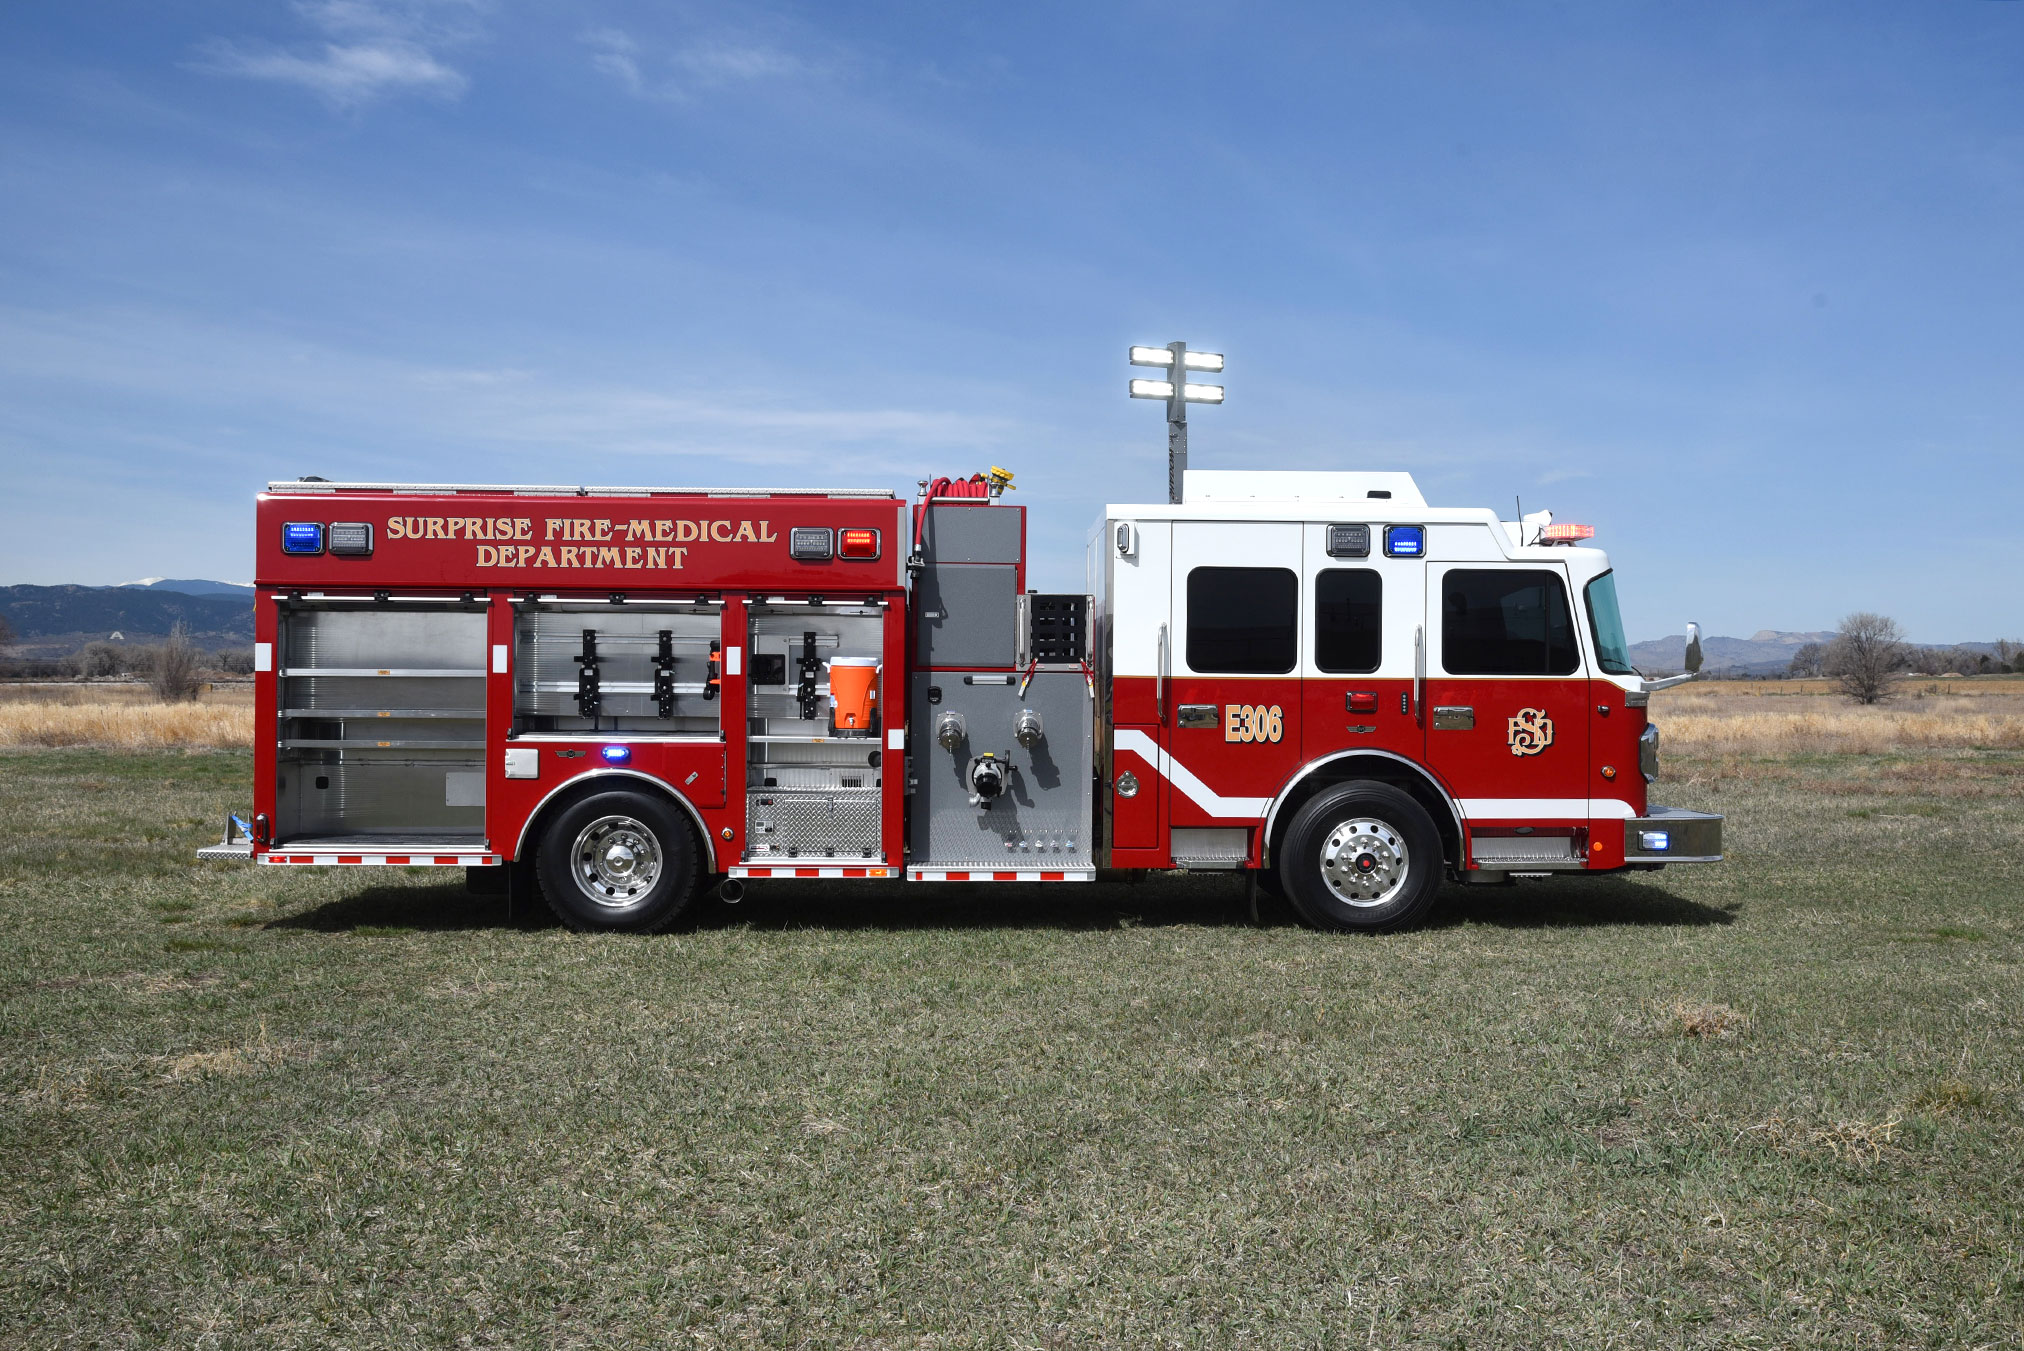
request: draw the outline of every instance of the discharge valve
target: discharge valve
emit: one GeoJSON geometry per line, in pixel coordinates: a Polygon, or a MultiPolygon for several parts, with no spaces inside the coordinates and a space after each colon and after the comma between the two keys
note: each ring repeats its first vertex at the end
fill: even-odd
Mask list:
{"type": "Polygon", "coordinates": [[[1020,746],[1030,749],[1041,741],[1044,735],[1040,715],[1034,710],[1029,708],[1021,711],[1015,723],[1014,733],[1015,739],[1020,746]]]}
{"type": "Polygon", "coordinates": [[[965,778],[971,793],[971,806],[987,806],[1006,791],[1008,764],[992,753],[987,752],[971,761],[965,778]]]}

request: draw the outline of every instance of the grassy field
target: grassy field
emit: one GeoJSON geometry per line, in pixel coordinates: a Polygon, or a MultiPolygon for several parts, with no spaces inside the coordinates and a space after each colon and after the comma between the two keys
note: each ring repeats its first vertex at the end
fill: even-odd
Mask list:
{"type": "MultiPolygon", "coordinates": [[[[1901,728],[1881,751],[1736,736],[1669,759],[1665,801],[1728,812],[1731,861],[1715,868],[1445,893],[1430,929],[1377,940],[1312,934],[1271,913],[1255,928],[1227,879],[1043,889],[773,887],[667,938],[585,938],[473,895],[446,872],[251,870],[190,860],[247,790],[245,753],[12,750],[0,763],[0,1333],[5,1345],[1119,1347],[1612,1346],[2019,1347],[2024,1329],[2024,932],[2015,869],[2024,852],[2024,750],[1999,743],[1919,748],[1901,728]]],[[[1694,721],[1761,715],[1741,702],[1667,723],[1675,747],[1694,721]]]]}

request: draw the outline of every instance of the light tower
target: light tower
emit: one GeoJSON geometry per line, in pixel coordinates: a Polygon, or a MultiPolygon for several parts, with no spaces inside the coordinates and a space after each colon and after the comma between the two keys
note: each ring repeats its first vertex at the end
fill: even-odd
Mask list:
{"type": "Polygon", "coordinates": [[[1188,351],[1185,341],[1175,341],[1163,347],[1132,346],[1127,350],[1131,365],[1167,368],[1168,380],[1131,378],[1128,388],[1131,397],[1166,400],[1169,431],[1169,502],[1177,504],[1182,501],[1182,484],[1188,456],[1186,407],[1188,403],[1222,403],[1225,397],[1222,385],[1187,383],[1186,374],[1191,371],[1218,373],[1225,367],[1223,354],[1188,351]]]}

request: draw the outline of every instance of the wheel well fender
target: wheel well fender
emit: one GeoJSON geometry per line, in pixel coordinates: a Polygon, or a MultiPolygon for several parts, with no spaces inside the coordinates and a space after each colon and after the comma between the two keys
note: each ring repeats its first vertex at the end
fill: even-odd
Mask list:
{"type": "Polygon", "coordinates": [[[1444,854],[1449,862],[1459,864],[1463,857],[1464,822],[1461,812],[1453,797],[1422,765],[1388,751],[1357,750],[1336,753],[1303,766],[1268,808],[1264,828],[1264,862],[1269,866],[1283,835],[1299,808],[1325,789],[1347,782],[1365,780],[1388,783],[1409,793],[1427,810],[1441,836],[1444,854]]]}
{"type": "Polygon", "coordinates": [[[660,779],[636,770],[622,769],[597,769],[574,777],[551,790],[527,817],[521,829],[512,857],[518,862],[530,857],[531,847],[546,819],[582,797],[610,788],[643,786],[654,794],[680,807],[695,829],[702,870],[705,874],[716,873],[714,849],[709,831],[700,813],[687,798],[660,779]]]}

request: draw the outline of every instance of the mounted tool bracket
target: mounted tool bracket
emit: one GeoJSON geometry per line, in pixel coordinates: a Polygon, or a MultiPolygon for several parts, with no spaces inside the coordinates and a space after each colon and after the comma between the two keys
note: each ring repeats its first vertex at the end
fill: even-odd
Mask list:
{"type": "Polygon", "coordinates": [[[591,719],[598,718],[601,706],[600,672],[596,630],[585,628],[581,636],[582,652],[571,659],[579,665],[576,700],[580,716],[591,719]]]}

